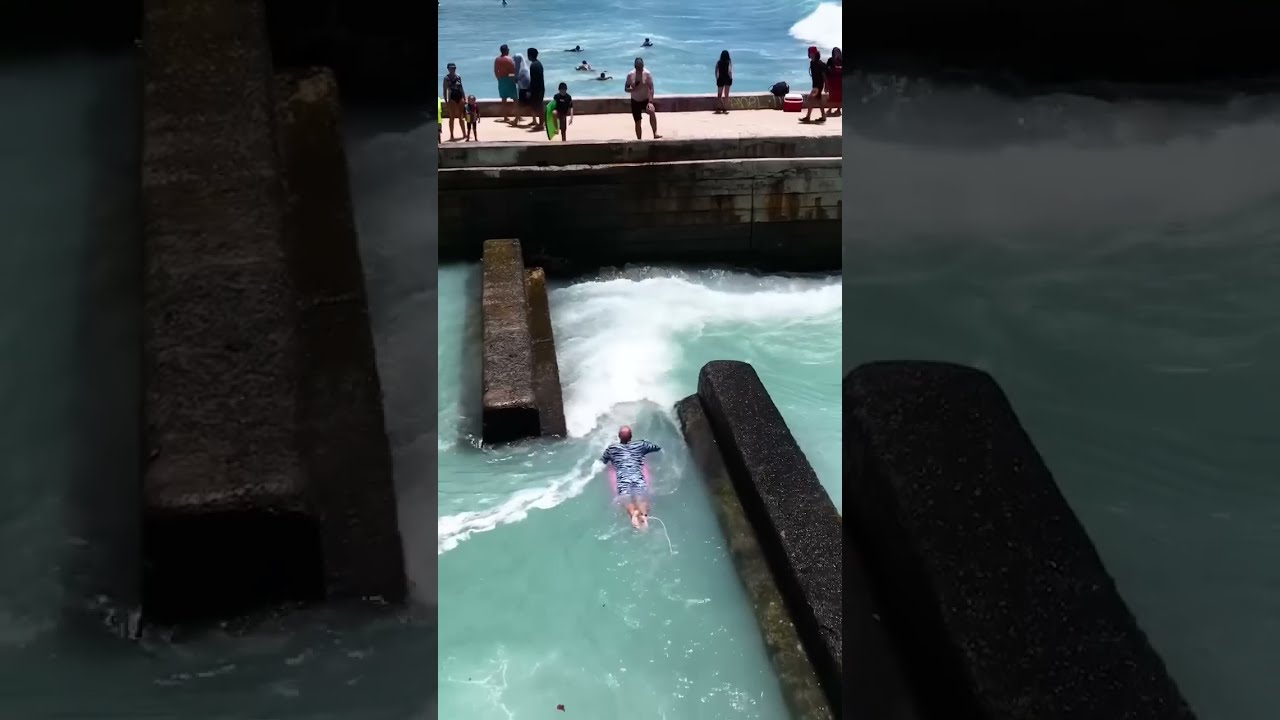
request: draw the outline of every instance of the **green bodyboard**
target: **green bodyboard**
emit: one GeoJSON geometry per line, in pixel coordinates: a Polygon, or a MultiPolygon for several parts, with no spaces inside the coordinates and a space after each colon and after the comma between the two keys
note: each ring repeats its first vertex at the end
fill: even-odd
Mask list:
{"type": "Polygon", "coordinates": [[[547,133],[548,139],[553,139],[557,135],[559,131],[555,109],[556,107],[556,102],[554,99],[547,104],[545,115],[545,126],[547,133]]]}

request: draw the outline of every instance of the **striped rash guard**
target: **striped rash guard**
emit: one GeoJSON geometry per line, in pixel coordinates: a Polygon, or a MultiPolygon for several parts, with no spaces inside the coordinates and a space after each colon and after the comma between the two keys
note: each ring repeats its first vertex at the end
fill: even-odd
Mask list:
{"type": "Polygon", "coordinates": [[[643,485],[645,481],[643,474],[643,459],[646,454],[660,451],[660,447],[650,442],[643,440],[633,440],[626,443],[613,443],[606,448],[601,458],[602,462],[613,465],[619,488],[625,486],[643,485]]]}

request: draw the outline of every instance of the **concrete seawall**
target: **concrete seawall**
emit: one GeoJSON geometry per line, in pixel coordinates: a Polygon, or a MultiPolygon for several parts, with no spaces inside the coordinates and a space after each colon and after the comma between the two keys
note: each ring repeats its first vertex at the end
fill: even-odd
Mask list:
{"type": "MultiPolygon", "coordinates": [[[[843,635],[842,570],[842,529],[839,515],[753,368],[744,362],[714,361],[704,366],[699,374],[697,398],[746,518],[752,527],[798,636],[834,716],[843,717],[842,639],[843,635]]],[[[767,638],[771,632],[769,619],[763,618],[767,638]]],[[[714,479],[715,465],[703,467],[714,479]]],[[[686,406],[682,416],[696,421],[686,406]]],[[[756,580],[744,575],[749,590],[756,580]]],[[[699,447],[707,441],[694,438],[695,447],[699,447]]]]}
{"type": "Polygon", "coordinates": [[[832,271],[841,268],[842,163],[839,158],[808,158],[730,160],[593,166],[492,168],[440,170],[440,261],[474,261],[480,257],[484,240],[495,237],[520,237],[528,260],[552,269],[644,262],[733,264],[765,270],[832,271]]]}
{"type": "Polygon", "coordinates": [[[596,141],[565,143],[518,144],[512,143],[441,145],[438,152],[440,169],[499,167],[533,167],[603,165],[773,158],[840,158],[842,154],[841,136],[775,136],[720,138],[672,139],[659,142],[631,141],[596,141]]]}
{"type": "Polygon", "coordinates": [[[850,539],[867,563],[877,601],[927,715],[986,720],[1116,718],[1162,720],[1194,716],[1125,604],[1087,536],[998,385],[984,372],[954,365],[902,362],[868,364],[852,371],[844,380],[846,521],[850,539]]]}
{"type": "Polygon", "coordinates": [[[393,602],[404,583],[393,509],[386,504],[382,435],[363,343],[355,343],[346,359],[321,340],[328,331],[353,339],[367,333],[367,321],[346,302],[330,313],[300,306],[304,298],[320,301],[358,290],[363,281],[343,266],[353,245],[340,148],[325,145],[336,138],[329,98],[287,98],[288,134],[277,144],[271,65],[260,2],[152,1],[145,5],[142,175],[144,344],[143,610],[148,620],[164,623],[219,619],[277,603],[382,594],[393,602]],[[344,467],[368,461],[373,464],[359,480],[373,494],[372,504],[335,504],[348,490],[314,473],[318,463],[344,467]],[[291,263],[290,238],[300,240],[311,219],[288,211],[336,202],[325,217],[337,224],[306,240],[325,250],[305,265],[291,263]],[[319,448],[315,441],[347,430],[359,434],[350,447],[319,448]],[[303,419],[308,411],[355,410],[353,417],[320,423],[303,419]],[[315,170],[315,177],[293,177],[286,201],[283,149],[288,171],[315,170]],[[352,379],[360,374],[361,390],[352,394],[328,384],[352,379]]]}

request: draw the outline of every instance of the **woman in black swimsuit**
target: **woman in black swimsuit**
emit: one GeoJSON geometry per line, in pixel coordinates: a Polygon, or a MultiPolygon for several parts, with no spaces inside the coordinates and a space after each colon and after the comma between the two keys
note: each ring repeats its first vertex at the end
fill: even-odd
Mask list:
{"type": "Polygon", "coordinates": [[[463,121],[463,105],[466,99],[461,77],[456,73],[456,64],[448,62],[447,73],[442,82],[442,93],[449,120],[450,136],[451,142],[456,140],[454,128],[456,120],[460,125],[463,121]]]}
{"type": "Polygon", "coordinates": [[[729,93],[732,83],[732,65],[729,50],[723,50],[715,67],[715,75],[717,91],[717,107],[716,114],[727,114],[729,93]]]}

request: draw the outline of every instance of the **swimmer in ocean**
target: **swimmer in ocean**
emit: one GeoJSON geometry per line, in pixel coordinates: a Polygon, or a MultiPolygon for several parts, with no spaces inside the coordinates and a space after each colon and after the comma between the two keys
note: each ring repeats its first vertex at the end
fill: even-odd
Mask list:
{"type": "Polygon", "coordinates": [[[642,43],[642,47],[652,47],[653,45],[649,38],[645,38],[644,42],[642,43]]]}
{"type": "Polygon", "coordinates": [[[662,450],[659,446],[645,440],[633,440],[631,427],[623,426],[618,431],[619,442],[610,444],[601,456],[601,460],[607,465],[612,464],[616,480],[618,501],[622,503],[630,518],[633,526],[638,529],[648,528],[649,496],[649,487],[644,475],[644,455],[662,450]]]}
{"type": "Polygon", "coordinates": [[[593,71],[593,69],[588,62],[584,60],[576,69],[578,71],[589,71],[587,72],[593,71]]]}
{"type": "Polygon", "coordinates": [[[570,49],[566,49],[565,52],[583,52],[583,51],[580,45],[576,45],[574,48],[570,49]]]}
{"type": "Polygon", "coordinates": [[[599,76],[593,79],[600,81],[613,80],[612,76],[607,76],[605,72],[601,72],[599,76]]]}

